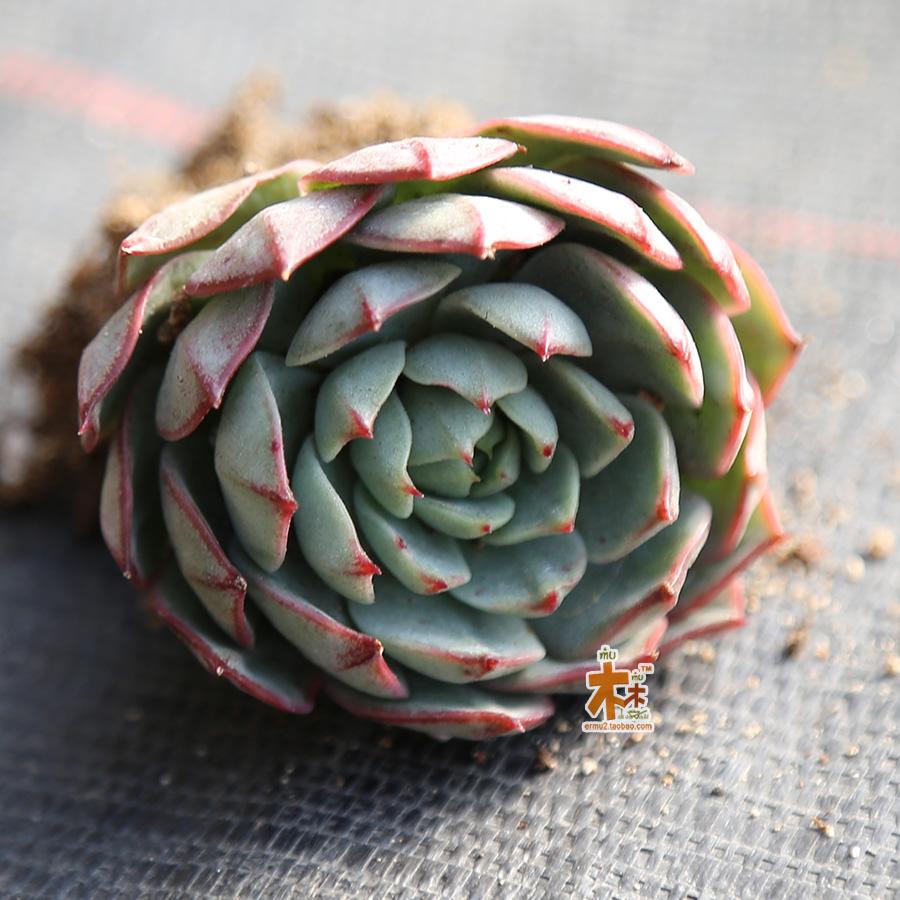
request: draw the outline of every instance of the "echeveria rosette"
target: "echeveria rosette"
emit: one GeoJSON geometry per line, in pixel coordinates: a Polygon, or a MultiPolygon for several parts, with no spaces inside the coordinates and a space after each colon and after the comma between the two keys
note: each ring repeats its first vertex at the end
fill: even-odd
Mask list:
{"type": "Polygon", "coordinates": [[[480,738],[531,729],[552,714],[551,693],[581,691],[599,645],[610,642],[632,663],[693,636],[739,624],[744,612],[737,572],[782,536],[767,484],[764,410],[800,347],[769,284],[753,260],[710,228],[686,202],[633,167],[689,173],[688,161],[644,132],[605,122],[548,116],[490,121],[476,137],[411,139],[363,149],[328,165],[301,160],[197,195],[152,217],[122,243],[118,280],[126,301],[84,352],[80,374],[81,435],[87,450],[110,441],[100,512],[104,537],[123,572],[149,594],[153,607],[208,668],[251,694],[286,711],[308,711],[318,686],[353,714],[445,736],[480,738]]]}

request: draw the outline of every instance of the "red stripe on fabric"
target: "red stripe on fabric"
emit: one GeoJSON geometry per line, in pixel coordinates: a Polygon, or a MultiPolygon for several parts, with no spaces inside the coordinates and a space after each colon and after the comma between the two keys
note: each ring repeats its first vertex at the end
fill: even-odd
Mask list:
{"type": "Polygon", "coordinates": [[[731,206],[711,201],[697,203],[700,213],[714,226],[742,245],[769,246],[781,249],[798,249],[863,258],[900,261],[900,228],[882,223],[842,220],[819,214],[775,208],[771,209],[731,206]]]}
{"type": "Polygon", "coordinates": [[[26,51],[6,53],[0,60],[0,93],[19,99],[40,102],[79,116],[85,120],[102,127],[119,129],[133,135],[181,150],[191,149],[198,144],[210,126],[211,116],[205,111],[111,75],[97,72],[70,61],[51,59],[26,51]]]}

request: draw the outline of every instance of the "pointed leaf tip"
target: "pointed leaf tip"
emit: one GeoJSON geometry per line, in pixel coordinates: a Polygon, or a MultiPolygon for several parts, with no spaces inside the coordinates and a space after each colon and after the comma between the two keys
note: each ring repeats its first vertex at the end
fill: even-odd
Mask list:
{"type": "Polygon", "coordinates": [[[159,268],[145,285],[137,291],[114,313],[84,350],[79,363],[78,376],[79,431],[83,446],[89,452],[96,447],[106,423],[110,406],[116,406],[115,398],[125,386],[133,380],[130,376],[156,340],[155,327],[183,295],[184,283],[209,254],[203,252],[185,253],[159,268]]]}
{"type": "Polygon", "coordinates": [[[203,420],[211,410],[218,408],[237,369],[253,349],[267,321],[274,299],[274,285],[270,283],[231,294],[223,294],[210,301],[179,335],[169,357],[158,398],[156,414],[157,431],[168,441],[178,440],[190,434],[203,420]]]}
{"type": "Polygon", "coordinates": [[[315,193],[269,206],[257,214],[216,250],[207,262],[196,271],[187,284],[186,289],[191,296],[204,297],[274,279],[287,280],[298,267],[336,241],[361,220],[384,194],[387,188],[343,187],[315,193]]]}
{"type": "Polygon", "coordinates": [[[254,642],[254,635],[245,609],[246,581],[225,553],[220,538],[225,518],[216,486],[204,454],[205,447],[201,436],[199,441],[190,440],[168,445],[164,448],[159,469],[159,482],[163,516],[179,569],[194,593],[218,626],[242,647],[251,647],[254,642]]]}
{"type": "Polygon", "coordinates": [[[493,338],[492,328],[533,351],[544,361],[556,354],[589,357],[592,352],[591,340],[583,322],[571,308],[551,293],[535,285],[499,282],[471,286],[449,294],[441,301],[438,312],[442,326],[446,320],[448,330],[465,319],[486,323],[485,332],[493,338]]]}
{"type": "Polygon", "coordinates": [[[149,255],[161,254],[186,247],[207,235],[226,222],[257,189],[287,175],[287,182],[293,181],[295,196],[297,179],[316,165],[312,160],[296,160],[280,167],[255,173],[232,182],[205,190],[169,205],[146,220],[122,241],[120,251],[121,255],[149,255]]]}
{"type": "Polygon", "coordinates": [[[555,157],[564,152],[577,150],[603,158],[647,167],[667,170],[677,174],[692,175],[695,169],[687,159],[653,136],[636,128],[612,122],[564,115],[534,115],[518,117],[498,118],[482,124],[477,130],[479,134],[503,137],[526,146],[531,158],[555,157]]]}
{"type": "Polygon", "coordinates": [[[315,434],[317,449],[324,462],[331,462],[346,444],[359,439],[372,439],[376,417],[392,392],[406,360],[405,345],[401,340],[372,347],[345,361],[331,372],[322,383],[316,402],[315,421],[315,434]]]}
{"type": "Polygon", "coordinates": [[[681,269],[682,260],[677,250],[641,207],[626,195],[587,181],[554,171],[528,167],[504,167],[481,173],[476,183],[488,193],[496,193],[510,199],[535,205],[560,215],[572,217],[574,221],[600,231],[619,241],[657,265],[667,269],[681,269]]]}
{"type": "Polygon", "coordinates": [[[527,372],[523,363],[507,349],[496,344],[457,334],[436,334],[424,339],[409,350],[404,371],[405,377],[420,385],[445,387],[467,400],[486,414],[490,413],[495,402],[501,397],[524,390],[527,384],[527,372]]]}
{"type": "Polygon", "coordinates": [[[493,257],[498,250],[532,248],[547,243],[563,229],[565,223],[557,217],[522,204],[490,197],[445,193],[435,196],[427,196],[389,206],[370,215],[347,237],[348,242],[375,249],[417,253],[462,253],[484,259],[493,257]]]}
{"type": "Polygon", "coordinates": [[[285,357],[289,365],[307,365],[331,354],[360,336],[376,332],[395,315],[436,295],[460,274],[460,268],[450,263],[421,259],[403,259],[359,268],[338,279],[320,298],[301,324],[285,357]]]}

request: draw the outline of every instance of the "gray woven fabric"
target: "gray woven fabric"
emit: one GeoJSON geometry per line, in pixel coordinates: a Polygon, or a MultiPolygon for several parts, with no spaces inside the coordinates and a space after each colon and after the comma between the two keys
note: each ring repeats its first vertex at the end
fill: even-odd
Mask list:
{"type": "Polygon", "coordinates": [[[68,264],[90,240],[92,219],[121,173],[172,158],[172,147],[132,128],[102,127],[68,96],[23,90],[7,61],[23,53],[116,76],[201,109],[213,109],[259,63],[282,75],[288,109],[298,112],[314,101],[392,87],[411,97],[455,95],[481,115],[552,110],[603,116],[646,127],[692,158],[700,174],[676,186],[749,245],[764,264],[811,346],[772,415],[771,457],[795,532],[820,538],[826,554],[808,570],[789,562],[754,581],[760,609],[747,628],[706,649],[676,653],[651,680],[651,703],[662,725],[640,743],[580,735],[579,698],[564,706],[560,719],[534,734],[489,745],[444,744],[347,720],[326,703],[312,717],[296,719],[266,709],[205,674],[170,634],[154,630],[99,545],[75,542],[55,511],[5,516],[0,530],[0,895],[15,897],[252,897],[433,896],[886,897],[900,893],[899,681],[888,674],[898,651],[900,553],[860,565],[874,523],[900,530],[898,280],[900,273],[900,180],[890,168],[900,135],[894,92],[900,80],[900,6],[889,0],[858,7],[835,2],[614,4],[529,2],[467,4],[275,2],[224,9],[220,2],[1,3],[0,46],[0,189],[6,215],[0,253],[7,288],[0,297],[6,347],[27,329],[68,264]],[[535,772],[537,747],[548,747],[557,767],[535,772]]]}

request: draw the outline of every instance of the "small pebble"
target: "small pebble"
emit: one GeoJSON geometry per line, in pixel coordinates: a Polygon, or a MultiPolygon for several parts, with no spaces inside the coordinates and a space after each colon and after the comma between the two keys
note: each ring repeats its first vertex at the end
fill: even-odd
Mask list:
{"type": "Polygon", "coordinates": [[[894,532],[889,528],[882,526],[874,528],[869,538],[865,554],[869,559],[876,560],[881,560],[887,558],[894,552],[896,545],[896,537],[894,532]]]}
{"type": "Polygon", "coordinates": [[[811,820],[810,827],[824,835],[826,838],[831,839],[834,837],[835,833],[833,825],[829,823],[819,816],[814,816],[811,820]]]}
{"type": "Polygon", "coordinates": [[[858,845],[853,845],[849,848],[848,853],[849,857],[853,859],[858,859],[861,855],[861,847],[858,845]]]}
{"type": "Polygon", "coordinates": [[[780,555],[779,562],[786,563],[792,561],[798,561],[807,568],[811,568],[823,560],[826,554],[826,547],[816,536],[807,535],[799,537],[788,545],[780,555]]]}
{"type": "Polygon", "coordinates": [[[556,758],[546,746],[540,746],[536,755],[533,768],[538,772],[546,772],[551,771],[557,768],[558,763],[556,758]]]}

